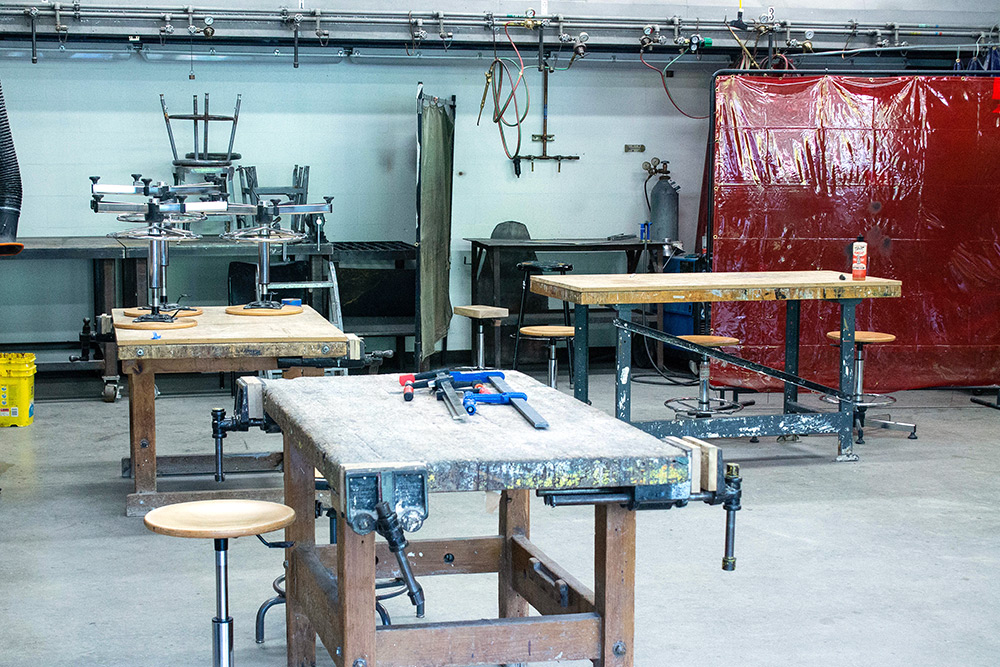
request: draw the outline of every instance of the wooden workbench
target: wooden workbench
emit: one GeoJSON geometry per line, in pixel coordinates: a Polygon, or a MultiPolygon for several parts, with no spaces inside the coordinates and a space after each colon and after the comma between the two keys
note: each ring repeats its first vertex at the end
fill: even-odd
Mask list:
{"type": "Polygon", "coordinates": [[[286,529],[286,539],[296,544],[287,553],[287,607],[288,665],[314,665],[317,633],[337,665],[379,667],[466,665],[590,659],[599,667],[632,667],[636,514],[617,504],[595,506],[595,588],[592,592],[529,541],[529,493],[531,489],[578,489],[624,486],[665,485],[672,490],[690,485],[687,453],[520,374],[508,371],[507,379],[551,424],[545,431],[532,428],[510,405],[484,405],[465,422],[456,423],[430,392],[419,391],[412,402],[405,402],[396,375],[264,381],[264,408],[284,432],[285,502],[296,510],[298,520],[286,529]],[[376,627],[372,619],[376,577],[397,577],[398,566],[383,542],[376,546],[375,533],[359,534],[349,527],[344,516],[345,474],[358,468],[387,474],[398,467],[426,465],[429,492],[502,490],[498,533],[482,537],[439,540],[412,540],[407,552],[415,576],[499,572],[499,619],[376,627]],[[327,478],[339,517],[337,545],[315,545],[314,467],[327,478]],[[551,594],[561,580],[568,587],[563,601],[551,594]],[[528,617],[528,603],[543,615],[528,617]]]}
{"type": "MultiPolygon", "coordinates": [[[[235,498],[255,497],[280,500],[281,489],[229,491],[157,492],[157,467],[155,423],[155,374],[160,373],[194,373],[228,371],[240,372],[278,369],[278,357],[331,358],[360,356],[360,339],[342,332],[308,306],[298,315],[274,317],[229,316],[221,306],[204,308],[204,314],[196,318],[198,324],[191,328],[155,331],[116,328],[115,333],[122,370],[129,378],[130,457],[122,472],[134,476],[134,492],[127,497],[126,511],[129,516],[140,516],[158,506],[184,501],[218,497],[235,498]]],[[[159,464],[187,469],[211,469],[214,456],[159,457],[159,464]]],[[[206,442],[212,440],[208,414],[193,417],[193,424],[203,423],[206,442]]],[[[259,462],[272,468],[280,465],[280,455],[273,454],[259,462]]],[[[130,321],[119,308],[112,313],[116,323],[130,321]]]]}
{"type": "MultiPolygon", "coordinates": [[[[900,297],[902,285],[898,280],[870,277],[863,281],[854,281],[849,274],[833,271],[775,271],[771,272],[679,273],[533,276],[530,283],[533,292],[575,304],[575,329],[574,346],[575,396],[582,401],[588,401],[589,306],[614,306],[621,321],[629,322],[635,305],[661,303],[739,301],[785,301],[786,309],[784,372],[798,374],[800,302],[804,300],[831,300],[841,305],[840,393],[853,394],[855,311],[862,298],[900,297]]],[[[841,399],[839,414],[810,414],[798,404],[798,386],[785,382],[783,415],[777,416],[745,416],[647,422],[640,426],[657,435],[691,435],[699,437],[757,437],[765,435],[793,435],[815,432],[836,432],[839,436],[838,460],[858,460],[852,449],[853,404],[841,399]]],[[[616,390],[616,415],[630,422],[631,366],[631,332],[619,327],[617,339],[616,390]]]]}
{"type": "Polygon", "coordinates": [[[878,297],[900,297],[901,281],[871,277],[863,281],[852,281],[849,274],[832,271],[774,271],[769,272],[682,273],[614,274],[550,276],[536,276],[532,278],[531,291],[575,304],[598,305],[692,302],[839,299],[858,299],[878,297]]]}

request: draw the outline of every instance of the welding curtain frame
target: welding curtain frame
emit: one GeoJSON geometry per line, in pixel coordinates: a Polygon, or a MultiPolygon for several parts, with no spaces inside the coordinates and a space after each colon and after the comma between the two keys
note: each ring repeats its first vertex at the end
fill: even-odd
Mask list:
{"type": "Polygon", "coordinates": [[[452,315],[452,309],[449,296],[455,112],[455,98],[439,98],[424,94],[422,84],[418,87],[416,236],[418,247],[418,288],[417,295],[419,319],[415,350],[418,365],[434,353],[436,344],[447,334],[452,315]]]}

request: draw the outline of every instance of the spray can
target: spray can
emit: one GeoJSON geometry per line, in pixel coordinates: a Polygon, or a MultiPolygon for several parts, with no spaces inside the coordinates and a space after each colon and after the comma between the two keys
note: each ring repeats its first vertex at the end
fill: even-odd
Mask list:
{"type": "Polygon", "coordinates": [[[864,241],[863,236],[859,235],[853,244],[852,249],[852,280],[865,280],[867,275],[868,257],[867,243],[864,241]]]}

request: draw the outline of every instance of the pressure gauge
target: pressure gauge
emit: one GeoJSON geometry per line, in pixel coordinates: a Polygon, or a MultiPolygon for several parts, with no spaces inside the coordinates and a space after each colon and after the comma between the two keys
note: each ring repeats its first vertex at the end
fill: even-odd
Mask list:
{"type": "Polygon", "coordinates": [[[205,25],[209,26],[213,25],[214,21],[214,17],[210,16],[206,16],[203,20],[205,25]]]}
{"type": "Polygon", "coordinates": [[[805,31],[804,35],[807,40],[811,40],[813,39],[815,35],[815,31],[811,29],[809,29],[805,31]]]}

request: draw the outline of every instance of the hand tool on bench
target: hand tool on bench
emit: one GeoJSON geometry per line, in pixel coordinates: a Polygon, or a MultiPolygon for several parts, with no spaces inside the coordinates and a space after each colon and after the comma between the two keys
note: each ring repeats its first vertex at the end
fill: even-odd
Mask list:
{"type": "Polygon", "coordinates": [[[400,376],[399,381],[404,388],[404,400],[411,401],[413,396],[413,389],[429,387],[434,389],[438,399],[444,402],[452,418],[457,421],[465,421],[465,412],[461,398],[455,390],[458,387],[473,386],[487,381],[491,376],[498,375],[502,378],[503,374],[497,371],[487,371],[467,373],[442,369],[414,374],[405,374],[400,376]]]}
{"type": "Polygon", "coordinates": [[[465,391],[462,401],[464,408],[469,415],[474,415],[477,410],[476,403],[499,404],[510,404],[512,400],[519,399],[527,400],[527,395],[521,392],[499,393],[478,393],[471,391],[465,391]]]}
{"type": "MultiPolygon", "coordinates": [[[[525,398],[518,397],[510,399],[510,404],[536,429],[541,429],[548,428],[549,424],[528,402],[525,398]]],[[[503,394],[510,394],[515,393],[501,373],[499,377],[494,376],[489,378],[490,382],[497,390],[503,394]]]]}
{"type": "MultiPolygon", "coordinates": [[[[412,389],[431,387],[437,389],[444,384],[450,385],[453,393],[456,387],[460,388],[488,382],[502,394],[517,394],[506,381],[502,371],[483,371],[471,372],[451,371],[444,369],[415,374],[405,374],[400,376],[399,381],[404,388],[404,400],[412,400],[412,389]]],[[[534,408],[529,405],[527,399],[513,396],[509,402],[536,430],[546,428],[550,425],[534,408]]],[[[459,414],[457,418],[452,410],[452,404],[448,403],[447,390],[439,390],[438,395],[446,404],[454,419],[464,420],[462,402],[455,393],[454,407],[459,414]]]]}

